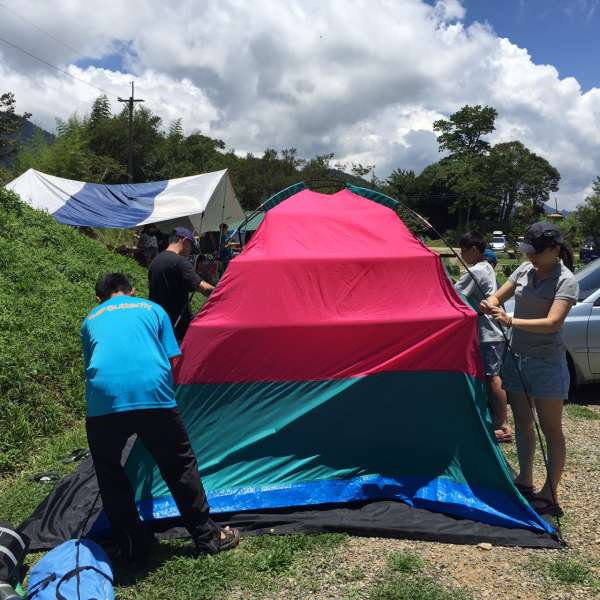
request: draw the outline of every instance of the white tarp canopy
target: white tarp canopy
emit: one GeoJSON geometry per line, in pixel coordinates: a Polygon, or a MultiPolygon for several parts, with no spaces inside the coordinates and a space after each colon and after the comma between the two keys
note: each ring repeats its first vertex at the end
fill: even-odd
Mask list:
{"type": "Polygon", "coordinates": [[[167,229],[180,225],[192,226],[198,233],[218,230],[221,223],[230,223],[244,219],[244,212],[237,199],[227,171],[225,170],[158,182],[111,185],[81,182],[49,175],[30,169],[4,187],[18,194],[24,202],[36,209],[47,211],[60,222],[68,225],[104,228],[130,228],[155,222],[162,229],[167,229]]]}

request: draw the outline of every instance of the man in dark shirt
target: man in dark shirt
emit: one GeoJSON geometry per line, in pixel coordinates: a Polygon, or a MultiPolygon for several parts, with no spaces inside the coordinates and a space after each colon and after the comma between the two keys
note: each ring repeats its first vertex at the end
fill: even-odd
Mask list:
{"type": "Polygon", "coordinates": [[[215,287],[203,280],[196,272],[192,263],[189,258],[195,243],[192,233],[187,228],[177,227],[169,238],[169,246],[155,258],[149,267],[149,299],[162,306],[167,313],[175,329],[175,334],[178,341],[182,340],[192,319],[192,313],[189,301],[189,293],[197,290],[207,297],[215,287]]]}

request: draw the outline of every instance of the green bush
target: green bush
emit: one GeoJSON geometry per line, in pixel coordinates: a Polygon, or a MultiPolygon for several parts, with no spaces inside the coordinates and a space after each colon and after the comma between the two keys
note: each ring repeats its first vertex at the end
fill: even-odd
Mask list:
{"type": "Polygon", "coordinates": [[[513,262],[515,263],[510,263],[502,264],[501,267],[503,275],[507,278],[518,268],[521,263],[517,262],[513,262]]]}
{"type": "Polygon", "coordinates": [[[107,251],[100,243],[81,235],[73,228],[59,224],[49,215],[29,208],[11,193],[0,187],[0,329],[2,336],[0,347],[0,473],[12,471],[25,461],[27,453],[33,451],[41,438],[59,432],[84,416],[83,371],[79,335],[80,322],[95,303],[94,284],[99,274],[109,271],[123,271],[131,277],[140,294],[145,294],[147,289],[146,271],[130,259],[107,251]]]}

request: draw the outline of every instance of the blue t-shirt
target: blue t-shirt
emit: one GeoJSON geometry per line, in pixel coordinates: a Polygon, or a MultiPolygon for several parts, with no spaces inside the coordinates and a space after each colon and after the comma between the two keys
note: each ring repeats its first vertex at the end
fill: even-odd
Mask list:
{"type": "Polygon", "coordinates": [[[123,295],[119,295],[105,301],[92,310],[83,322],[81,330],[86,382],[87,415],[91,417],[120,412],[144,409],[175,408],[170,358],[180,355],[180,350],[174,335],[169,317],[161,306],[149,300],[123,295]]]}

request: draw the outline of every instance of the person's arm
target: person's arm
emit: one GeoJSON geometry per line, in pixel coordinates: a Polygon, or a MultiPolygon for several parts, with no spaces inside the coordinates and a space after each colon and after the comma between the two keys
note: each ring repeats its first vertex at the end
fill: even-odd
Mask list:
{"type": "Polygon", "coordinates": [[[177,358],[181,355],[181,351],[177,342],[170,319],[162,307],[157,306],[156,309],[159,320],[159,327],[158,332],[159,336],[159,340],[170,362],[171,367],[173,370],[177,358]]]}
{"type": "Polygon", "coordinates": [[[200,293],[206,297],[210,296],[215,287],[211,284],[203,280],[201,280],[198,284],[197,288],[200,293]]]}
{"type": "Polygon", "coordinates": [[[489,315],[493,315],[493,310],[502,305],[514,295],[515,287],[516,287],[512,281],[508,280],[492,295],[481,301],[480,306],[482,312],[489,315]]]}
{"type": "Polygon", "coordinates": [[[550,308],[548,315],[544,318],[530,319],[515,318],[508,316],[504,310],[498,307],[492,308],[492,315],[495,320],[504,326],[523,330],[534,333],[555,333],[561,330],[562,325],[572,306],[572,302],[564,299],[555,299],[550,308]]]}
{"type": "Polygon", "coordinates": [[[86,325],[85,320],[81,327],[80,332],[80,336],[82,347],[83,358],[84,366],[84,373],[87,371],[91,357],[90,349],[89,336],[86,325]]]}

